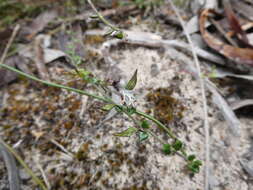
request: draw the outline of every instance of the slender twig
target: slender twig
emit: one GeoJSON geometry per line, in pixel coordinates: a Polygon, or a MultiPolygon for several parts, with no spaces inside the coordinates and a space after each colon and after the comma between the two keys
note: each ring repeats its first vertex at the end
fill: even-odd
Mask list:
{"type": "Polygon", "coordinates": [[[48,179],[46,174],[39,162],[38,158],[36,158],[38,157],[34,158],[34,160],[36,164],[42,175],[42,177],[48,189],[51,189],[51,186],[48,179]]]}
{"type": "Polygon", "coordinates": [[[204,115],[204,119],[205,137],[205,180],[204,189],[207,190],[209,189],[209,170],[210,154],[210,150],[209,135],[210,137],[209,130],[209,126],[207,108],[207,103],[205,91],[205,84],[203,79],[201,76],[201,72],[200,65],[195,48],[192,41],[188,31],[187,30],[185,26],[186,26],[178,10],[174,4],[172,0],[166,0],[168,1],[175,12],[177,16],[184,31],[186,37],[192,49],[192,53],[194,60],[196,68],[197,68],[198,76],[200,83],[202,98],[204,115]]]}
{"type": "Polygon", "coordinates": [[[59,148],[69,156],[73,159],[74,157],[72,153],[71,153],[63,146],[55,140],[54,139],[50,139],[50,142],[57,146],[59,148]]]}
{"type": "Polygon", "coordinates": [[[16,26],[13,31],[11,36],[6,47],[5,48],[0,60],[0,63],[3,64],[8,52],[11,45],[14,39],[17,34],[18,31],[20,27],[20,25],[16,25],[16,26]]]}

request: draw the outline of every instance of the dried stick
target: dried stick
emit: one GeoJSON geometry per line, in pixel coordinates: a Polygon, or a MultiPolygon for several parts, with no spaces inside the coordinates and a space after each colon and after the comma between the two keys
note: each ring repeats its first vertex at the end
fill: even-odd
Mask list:
{"type": "Polygon", "coordinates": [[[199,79],[201,88],[202,99],[203,103],[204,118],[205,138],[205,180],[204,189],[207,190],[209,189],[209,168],[210,156],[210,152],[209,135],[210,137],[209,130],[209,126],[207,108],[207,103],[205,91],[205,84],[203,79],[201,76],[201,72],[200,65],[195,48],[195,46],[194,46],[190,36],[185,26],[186,26],[178,10],[174,4],[173,1],[169,0],[166,1],[168,1],[175,12],[181,24],[184,31],[186,37],[192,49],[192,54],[194,59],[195,65],[197,69],[199,79]]]}
{"type": "Polygon", "coordinates": [[[3,64],[8,52],[11,45],[14,39],[17,34],[18,31],[20,27],[20,25],[16,25],[16,27],[15,27],[13,32],[11,36],[9,41],[8,42],[7,46],[6,46],[4,51],[1,57],[0,62],[2,64],[3,64]]]}

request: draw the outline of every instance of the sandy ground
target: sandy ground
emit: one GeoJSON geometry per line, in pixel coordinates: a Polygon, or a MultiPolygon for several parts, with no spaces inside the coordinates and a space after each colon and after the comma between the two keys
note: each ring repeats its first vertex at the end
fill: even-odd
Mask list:
{"type": "MultiPolygon", "coordinates": [[[[201,167],[201,171],[192,178],[185,170],[185,162],[178,156],[167,156],[162,153],[160,144],[152,138],[140,143],[136,136],[121,138],[112,135],[134,124],[129,120],[119,114],[98,128],[94,128],[104,117],[106,113],[100,109],[103,104],[90,98],[80,96],[80,95],[30,82],[24,79],[20,79],[0,90],[1,94],[0,134],[9,144],[16,145],[18,152],[35,173],[41,177],[41,173],[38,166],[42,167],[52,189],[110,189],[189,190],[204,189],[204,167],[201,167]],[[49,140],[53,139],[66,148],[66,152],[49,140]],[[42,137],[35,138],[34,134],[39,135],[39,131],[43,133],[42,137]]],[[[165,51],[129,45],[124,45],[119,48],[112,48],[111,57],[117,63],[110,67],[106,65],[95,66],[93,72],[102,77],[108,75],[119,75],[124,81],[128,80],[136,69],[138,69],[138,83],[135,90],[137,101],[137,108],[144,111],[152,108],[152,104],[147,102],[146,95],[153,90],[161,88],[172,90],[171,96],[178,100],[185,108],[182,118],[167,123],[172,129],[187,145],[187,152],[196,154],[200,160],[204,160],[204,141],[203,114],[201,96],[199,85],[190,74],[183,71],[184,63],[173,58],[174,51],[169,49],[165,51]]],[[[246,190],[253,189],[249,178],[243,170],[239,161],[250,147],[251,127],[253,123],[252,119],[240,118],[242,133],[241,138],[232,138],[227,131],[227,125],[218,110],[212,103],[208,97],[208,112],[211,131],[210,143],[211,151],[211,174],[210,179],[212,190],[246,190]]],[[[86,86],[81,82],[67,82],[69,77],[61,74],[65,67],[60,64],[50,63],[50,75],[58,80],[61,78],[70,85],[79,88],[87,88],[93,90],[90,86],[86,86]]],[[[36,189],[30,178],[23,169],[20,169],[23,190],[36,189]]],[[[0,165],[0,189],[8,189],[6,170],[1,160],[0,165]]],[[[162,136],[161,131],[155,130],[162,136]]]]}

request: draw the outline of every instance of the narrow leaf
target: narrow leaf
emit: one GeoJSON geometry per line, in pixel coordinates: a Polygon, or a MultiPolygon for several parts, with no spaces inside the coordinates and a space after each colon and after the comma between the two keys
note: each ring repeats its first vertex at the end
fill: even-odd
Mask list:
{"type": "Polygon", "coordinates": [[[179,140],[176,140],[173,144],[173,146],[172,144],[173,148],[177,151],[179,150],[183,147],[183,143],[179,140]]]}
{"type": "Polygon", "coordinates": [[[104,106],[103,105],[102,110],[106,111],[110,111],[113,107],[114,109],[115,104],[108,104],[104,106]]]}
{"type": "Polygon", "coordinates": [[[124,38],[124,33],[122,31],[118,31],[113,35],[115,38],[122,39],[124,38]]]}
{"type": "Polygon", "coordinates": [[[148,139],[149,135],[147,132],[145,132],[141,131],[139,134],[139,139],[140,141],[144,141],[144,140],[148,139]]]}
{"type": "Polygon", "coordinates": [[[187,159],[190,161],[192,161],[197,157],[194,155],[189,155],[187,159]]]}
{"type": "Polygon", "coordinates": [[[131,115],[135,113],[136,113],[136,108],[132,107],[127,107],[126,111],[131,115]]]}
{"type": "Polygon", "coordinates": [[[147,120],[143,120],[141,123],[142,128],[147,129],[149,128],[149,124],[147,120]]]}
{"type": "Polygon", "coordinates": [[[119,133],[114,134],[114,136],[126,137],[130,137],[131,136],[139,130],[133,127],[131,127],[119,133]]]}
{"type": "Polygon", "coordinates": [[[191,162],[187,165],[189,170],[193,173],[198,173],[200,171],[200,167],[202,164],[203,163],[199,160],[195,160],[197,161],[193,161],[191,162]]]}
{"type": "Polygon", "coordinates": [[[163,147],[163,152],[168,155],[171,154],[171,145],[169,144],[164,144],[163,147]]]}
{"type": "Polygon", "coordinates": [[[125,87],[126,90],[133,90],[137,83],[137,69],[136,69],[134,74],[133,75],[131,79],[130,79],[125,87]]]}

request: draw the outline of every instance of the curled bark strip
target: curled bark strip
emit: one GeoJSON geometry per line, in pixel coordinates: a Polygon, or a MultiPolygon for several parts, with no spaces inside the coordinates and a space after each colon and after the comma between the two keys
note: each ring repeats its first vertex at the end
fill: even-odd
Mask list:
{"type": "Polygon", "coordinates": [[[242,48],[234,47],[230,45],[226,44],[221,41],[217,39],[212,35],[205,29],[205,24],[207,20],[210,13],[214,13],[214,11],[210,9],[203,9],[200,14],[199,25],[201,34],[204,40],[207,44],[210,47],[217,51],[224,56],[229,59],[239,64],[246,64],[252,66],[253,66],[253,49],[249,48],[242,48]]]}

